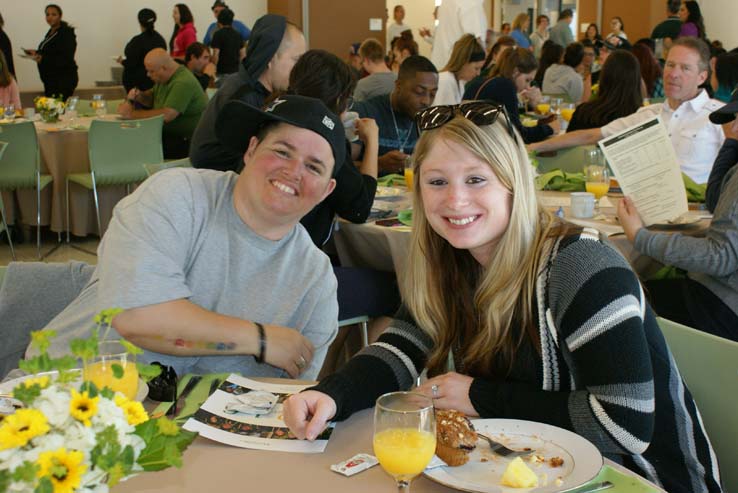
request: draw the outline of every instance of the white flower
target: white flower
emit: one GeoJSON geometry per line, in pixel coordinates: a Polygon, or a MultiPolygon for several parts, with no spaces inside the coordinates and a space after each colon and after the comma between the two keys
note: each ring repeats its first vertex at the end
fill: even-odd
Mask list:
{"type": "Polygon", "coordinates": [[[55,428],[64,428],[66,423],[70,418],[70,414],[69,409],[71,397],[69,391],[61,388],[57,385],[52,385],[42,391],[40,396],[33,402],[33,407],[43,412],[51,426],[55,428]]]}

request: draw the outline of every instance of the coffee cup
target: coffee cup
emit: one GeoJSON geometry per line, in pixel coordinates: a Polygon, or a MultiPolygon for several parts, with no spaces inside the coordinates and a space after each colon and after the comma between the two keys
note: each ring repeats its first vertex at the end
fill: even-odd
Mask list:
{"type": "Polygon", "coordinates": [[[356,121],[359,117],[359,113],[351,111],[346,111],[342,116],[342,120],[346,137],[349,141],[353,142],[358,140],[358,135],[356,131],[356,121]]]}
{"type": "Polygon", "coordinates": [[[586,192],[573,192],[571,195],[571,202],[570,211],[572,216],[576,218],[590,218],[594,216],[595,198],[594,194],[586,192]]]}

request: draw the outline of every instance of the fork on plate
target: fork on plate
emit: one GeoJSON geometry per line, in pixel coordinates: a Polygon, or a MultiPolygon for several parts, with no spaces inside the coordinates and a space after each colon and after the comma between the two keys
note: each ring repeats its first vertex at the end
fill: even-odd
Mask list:
{"type": "Polygon", "coordinates": [[[503,457],[510,457],[510,458],[526,456],[534,452],[534,449],[517,450],[513,450],[483,434],[477,432],[477,436],[487,442],[494,453],[503,457]]]}

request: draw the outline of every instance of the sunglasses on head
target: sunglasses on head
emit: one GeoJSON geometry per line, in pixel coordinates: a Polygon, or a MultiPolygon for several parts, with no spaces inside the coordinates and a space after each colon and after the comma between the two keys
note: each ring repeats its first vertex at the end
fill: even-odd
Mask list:
{"type": "Polygon", "coordinates": [[[415,121],[419,133],[441,127],[458,115],[463,117],[478,126],[482,126],[494,124],[502,113],[504,115],[507,129],[510,135],[517,144],[518,140],[505,106],[491,101],[479,100],[453,105],[443,105],[430,107],[420,111],[415,116],[415,121]]]}

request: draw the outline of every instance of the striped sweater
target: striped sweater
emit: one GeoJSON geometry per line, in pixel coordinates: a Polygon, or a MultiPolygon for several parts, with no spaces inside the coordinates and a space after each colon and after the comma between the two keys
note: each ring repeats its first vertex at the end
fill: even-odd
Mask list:
{"type": "MultiPolygon", "coordinates": [[[[539,351],[530,343],[524,344],[517,353],[512,369],[504,381],[474,378],[469,393],[470,400],[481,417],[524,419],[547,423],[573,431],[593,442],[605,456],[644,476],[671,493],[721,492],[717,462],[702,424],[698,410],[678,371],[635,274],[617,250],[600,240],[595,231],[585,230],[580,234],[558,238],[544,259],[536,287],[536,300],[540,345],[539,351]]],[[[410,388],[424,367],[432,346],[430,337],[416,326],[406,310],[401,309],[394,321],[377,342],[364,349],[339,372],[323,380],[316,388],[334,398],[338,407],[336,419],[344,419],[356,411],[373,406],[375,399],[386,392],[410,388]]]]}

